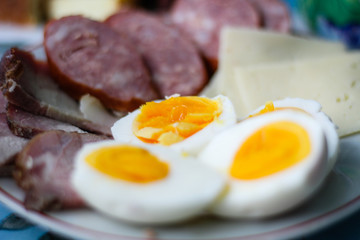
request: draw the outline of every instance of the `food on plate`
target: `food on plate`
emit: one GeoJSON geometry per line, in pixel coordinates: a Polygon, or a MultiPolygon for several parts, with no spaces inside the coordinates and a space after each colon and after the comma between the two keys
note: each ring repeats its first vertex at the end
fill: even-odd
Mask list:
{"type": "Polygon", "coordinates": [[[105,22],[107,24],[124,36],[128,36],[141,54],[144,60],[145,64],[149,69],[152,80],[159,93],[161,98],[175,94],[186,95],[197,95],[203,88],[208,80],[206,69],[203,61],[195,45],[183,34],[175,28],[167,25],[156,15],[137,10],[123,10],[108,18],[105,22]]]}
{"type": "Polygon", "coordinates": [[[100,0],[102,1],[94,0],[47,0],[46,11],[48,19],[56,19],[67,16],[72,15],[80,15],[96,20],[101,21],[105,19],[112,14],[113,14],[121,8],[130,6],[134,4],[138,0],[100,0]]]}
{"type": "Polygon", "coordinates": [[[14,158],[17,153],[21,151],[28,141],[28,140],[21,137],[15,136],[10,130],[8,126],[7,121],[6,114],[0,111],[0,168],[0,177],[8,177],[12,174],[14,158]]]}
{"type": "Polygon", "coordinates": [[[288,97],[310,99],[318,101],[322,106],[324,111],[338,127],[338,134],[341,137],[360,131],[360,124],[356,113],[360,111],[359,103],[360,99],[359,89],[360,85],[360,53],[352,52],[315,59],[309,59],[301,61],[277,63],[262,65],[255,65],[244,67],[239,67],[235,69],[235,83],[234,88],[236,88],[242,103],[244,111],[237,113],[241,116],[246,115],[250,110],[254,109],[270,99],[275,100],[288,97]]]}
{"type": "MultiPolygon", "coordinates": [[[[234,77],[234,69],[237,67],[261,64],[268,64],[276,62],[293,62],[299,60],[316,58],[337,55],[345,52],[345,48],[342,44],[321,40],[298,37],[287,34],[251,29],[247,29],[232,27],[226,27],[221,33],[221,41],[219,56],[220,61],[218,70],[216,74],[211,80],[209,85],[205,88],[201,94],[211,97],[221,94],[228,96],[232,101],[238,115],[242,117],[247,113],[255,108],[254,107],[245,109],[242,102],[241,94],[236,87],[236,80],[234,77]]],[[[270,97],[268,100],[274,99],[270,97]]],[[[281,89],[281,85],[278,87],[281,89]]]]}
{"type": "Polygon", "coordinates": [[[36,115],[23,110],[20,108],[12,104],[8,104],[6,114],[8,125],[13,134],[17,136],[30,139],[36,135],[43,132],[53,130],[62,130],[68,132],[80,132],[84,133],[84,131],[68,123],[66,123],[53,119],[39,115],[36,115]]]}
{"type": "Polygon", "coordinates": [[[322,110],[321,104],[313,100],[302,99],[298,98],[286,98],[279,100],[273,101],[269,101],[252,112],[245,118],[253,117],[275,111],[284,110],[288,110],[288,109],[301,111],[309,114],[317,121],[318,121],[323,129],[325,135],[327,146],[328,155],[328,159],[327,168],[329,173],[336,163],[339,147],[339,138],[336,130],[337,128],[335,124],[331,120],[322,110]]]}
{"type": "Polygon", "coordinates": [[[76,156],[75,168],[71,178],[72,185],[77,192],[89,205],[102,212],[115,218],[135,223],[150,224],[159,224],[177,222],[191,218],[203,213],[221,192],[225,185],[225,179],[215,171],[205,166],[200,162],[163,146],[147,145],[137,145],[112,141],[104,141],[99,143],[87,144],[80,150],[76,156]]]}
{"type": "MultiPolygon", "coordinates": [[[[0,113],[5,113],[6,111],[6,106],[7,102],[1,90],[1,86],[0,88],[0,113]]],[[[0,82],[0,87],[1,85],[1,80],[0,82]]],[[[1,72],[0,74],[1,76],[1,72]]]]}
{"type": "Polygon", "coordinates": [[[254,5],[261,15],[262,25],[267,29],[273,30],[279,32],[289,33],[291,28],[290,14],[287,7],[283,1],[279,0],[250,0],[254,5]]]}
{"type": "Polygon", "coordinates": [[[171,148],[186,154],[196,155],[210,140],[213,136],[229,126],[235,124],[236,120],[236,116],[231,102],[226,96],[218,96],[211,99],[210,98],[193,96],[173,96],[164,100],[151,102],[147,103],[137,110],[117,121],[111,129],[114,139],[118,141],[151,144],[159,144],[168,146],[171,148]]]}
{"type": "Polygon", "coordinates": [[[112,126],[119,118],[127,114],[123,112],[110,111],[110,110],[105,108],[103,104],[96,98],[88,94],[86,94],[81,97],[79,101],[79,108],[85,119],[86,119],[92,122],[108,126],[112,126]]]}
{"type": "Polygon", "coordinates": [[[189,36],[194,41],[205,57],[214,71],[217,67],[218,63],[219,40],[220,32],[222,27],[228,25],[241,27],[256,28],[260,28],[260,16],[254,5],[247,0],[177,0],[172,7],[170,13],[170,18],[172,22],[189,36]]]}
{"type": "Polygon", "coordinates": [[[135,109],[140,105],[147,101],[153,100],[159,98],[152,84],[148,71],[135,47],[127,37],[120,34],[108,26],[102,23],[90,20],[80,16],[71,16],[52,21],[46,25],[44,36],[44,45],[48,61],[50,72],[59,85],[69,94],[77,100],[84,94],[89,94],[99,99],[106,108],[122,111],[130,111],[135,109]]]}
{"type": "Polygon", "coordinates": [[[28,112],[38,115],[46,116],[54,119],[72,124],[82,129],[100,134],[111,135],[110,129],[109,125],[98,124],[85,119],[79,108],[79,104],[60,89],[54,80],[50,76],[46,64],[35,61],[34,57],[30,53],[14,48],[13,48],[4,53],[0,63],[0,82],[3,93],[8,102],[17,106],[28,112]]]}
{"type": "Polygon", "coordinates": [[[70,208],[77,208],[85,205],[83,201],[73,189],[70,183],[70,175],[74,165],[74,157],[78,150],[86,143],[104,140],[106,137],[85,133],[70,133],[62,131],[48,131],[33,137],[18,155],[15,160],[16,168],[14,172],[14,177],[17,183],[25,192],[25,197],[24,204],[26,208],[34,210],[52,210],[70,208]]]}
{"type": "Polygon", "coordinates": [[[267,217],[282,213],[291,209],[308,199],[323,183],[327,175],[327,144],[321,124],[310,115],[301,111],[291,110],[283,110],[260,115],[243,121],[231,127],[214,137],[199,156],[200,161],[217,170],[228,178],[229,188],[217,202],[213,204],[212,212],[217,215],[232,218],[258,218],[267,217]]]}

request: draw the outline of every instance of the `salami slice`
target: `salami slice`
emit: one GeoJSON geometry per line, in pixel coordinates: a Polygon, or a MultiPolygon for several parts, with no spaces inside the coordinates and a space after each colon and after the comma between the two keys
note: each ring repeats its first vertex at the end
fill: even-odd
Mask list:
{"type": "Polygon", "coordinates": [[[45,38],[44,43],[50,69],[53,76],[64,89],[72,96],[78,99],[83,95],[88,93],[98,98],[106,107],[117,110],[124,111],[130,111],[135,109],[143,103],[157,98],[158,96],[152,85],[148,72],[139,54],[132,43],[126,37],[119,34],[108,26],[102,23],[90,20],[80,16],[71,16],[52,21],[45,26],[45,38]]]}
{"type": "Polygon", "coordinates": [[[286,5],[280,0],[251,0],[251,1],[261,14],[262,16],[263,26],[268,29],[280,32],[282,32],[286,33],[290,31],[291,23],[289,12],[289,11],[286,5]]]}
{"type": "Polygon", "coordinates": [[[260,25],[260,17],[253,4],[252,4],[247,0],[177,0],[171,10],[170,16],[173,22],[181,29],[188,34],[201,50],[213,69],[217,69],[219,42],[219,37],[221,29],[225,26],[233,26],[253,28],[258,28],[260,25]]]}
{"type": "Polygon", "coordinates": [[[136,10],[124,10],[108,18],[105,22],[113,28],[123,35],[129,36],[136,45],[150,71],[153,81],[162,97],[169,96],[177,93],[181,95],[195,95],[200,92],[207,82],[207,78],[206,69],[203,61],[195,45],[185,36],[175,29],[165,24],[157,17],[148,13],[136,10]]]}

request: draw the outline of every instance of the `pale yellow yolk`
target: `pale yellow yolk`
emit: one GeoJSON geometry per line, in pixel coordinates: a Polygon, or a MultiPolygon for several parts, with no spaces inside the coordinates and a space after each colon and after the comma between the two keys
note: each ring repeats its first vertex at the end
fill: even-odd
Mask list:
{"type": "Polygon", "coordinates": [[[284,110],[288,109],[300,111],[305,112],[305,111],[299,108],[293,107],[274,107],[274,105],[272,101],[268,101],[267,103],[266,101],[264,108],[259,111],[259,112],[252,115],[249,115],[249,118],[261,115],[266,113],[273,112],[279,110],[284,110]]]}
{"type": "Polygon", "coordinates": [[[311,150],[311,144],[309,136],[306,130],[301,126],[295,123],[287,121],[281,121],[272,123],[261,128],[249,137],[245,141],[236,153],[230,171],[231,176],[238,179],[247,180],[256,179],[270,175],[286,169],[296,164],[308,156],[311,150]]]}
{"type": "Polygon", "coordinates": [[[222,104],[218,101],[206,98],[193,96],[195,97],[172,97],[160,102],[149,102],[142,106],[140,114],[136,118],[133,124],[133,131],[134,135],[144,142],[151,143],[159,143],[163,145],[170,145],[181,141],[191,136],[205,127],[219,117],[222,112],[222,104]]]}
{"type": "Polygon", "coordinates": [[[98,171],[114,178],[120,179],[136,183],[146,183],[162,179],[168,175],[169,169],[168,164],[163,162],[146,150],[138,147],[124,145],[119,146],[111,146],[102,148],[94,151],[85,157],[86,162],[91,166],[98,170],[98,171]]]}

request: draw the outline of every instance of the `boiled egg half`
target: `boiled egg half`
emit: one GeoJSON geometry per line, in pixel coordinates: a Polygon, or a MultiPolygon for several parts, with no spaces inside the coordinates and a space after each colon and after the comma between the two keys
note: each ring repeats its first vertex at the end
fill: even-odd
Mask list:
{"type": "Polygon", "coordinates": [[[139,109],[129,114],[125,117],[117,121],[111,129],[113,136],[116,141],[122,141],[136,143],[155,144],[164,145],[186,154],[195,155],[206,145],[213,136],[227,127],[236,123],[236,115],[231,101],[226,97],[221,95],[211,99],[206,97],[192,96],[173,96],[161,101],[148,102],[139,109]]]}
{"type": "Polygon", "coordinates": [[[204,163],[220,172],[228,179],[229,187],[213,206],[212,211],[217,215],[232,218],[261,218],[275,215],[291,209],[309,198],[322,184],[327,174],[326,168],[327,164],[327,145],[322,127],[319,122],[310,115],[301,111],[291,110],[285,110],[271,112],[247,119],[229,128],[215,137],[199,155],[199,159],[204,163]]]}
{"type": "Polygon", "coordinates": [[[275,111],[279,111],[289,109],[300,111],[304,112],[312,116],[315,120],[319,122],[324,132],[326,138],[328,149],[328,156],[327,171],[330,172],[333,168],[336,162],[338,154],[339,146],[339,138],[336,129],[337,127],[325,113],[321,111],[322,107],[320,103],[314,100],[311,100],[299,98],[286,98],[281,100],[271,101],[267,102],[265,105],[261,106],[250,114],[248,117],[252,117],[271,112],[275,111]]]}
{"type": "Polygon", "coordinates": [[[71,177],[71,183],[78,194],[92,207],[112,217],[134,223],[149,224],[156,224],[171,223],[187,219],[203,213],[223,189],[226,183],[225,178],[217,172],[200,162],[189,157],[185,157],[180,153],[162,146],[147,145],[143,146],[112,141],[104,141],[84,145],[76,156],[74,170],[71,177]]]}

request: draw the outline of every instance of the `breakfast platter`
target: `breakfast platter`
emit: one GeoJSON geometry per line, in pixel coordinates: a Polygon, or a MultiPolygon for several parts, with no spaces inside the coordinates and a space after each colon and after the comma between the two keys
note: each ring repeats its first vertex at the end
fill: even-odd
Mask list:
{"type": "Polygon", "coordinates": [[[140,226],[127,224],[102,215],[92,210],[72,210],[57,212],[46,212],[42,213],[26,210],[22,203],[23,193],[11,179],[1,179],[1,183],[0,201],[12,210],[30,221],[47,229],[68,237],[84,239],[156,239],[176,240],[181,239],[222,239],[226,240],[234,239],[238,240],[247,239],[286,239],[304,236],[329,226],[353,213],[360,208],[360,163],[358,159],[360,155],[360,135],[354,135],[342,139],[340,143],[341,148],[338,161],[328,178],[320,190],[306,203],[289,212],[273,218],[258,220],[226,220],[218,218],[203,216],[186,223],[174,226],[140,226]]]}
{"type": "Polygon", "coordinates": [[[183,240],[215,240],[288,239],[309,236],[349,216],[360,209],[360,122],[356,113],[360,111],[360,52],[351,50],[341,42],[294,34],[288,7],[281,0],[208,1],[177,0],[167,2],[166,7],[150,10],[140,3],[128,5],[102,19],[95,19],[88,15],[69,14],[47,20],[42,27],[33,29],[35,39],[20,45],[21,36],[16,34],[14,39],[4,38],[6,44],[0,46],[0,202],[21,217],[51,232],[74,239],[183,240]]]}

